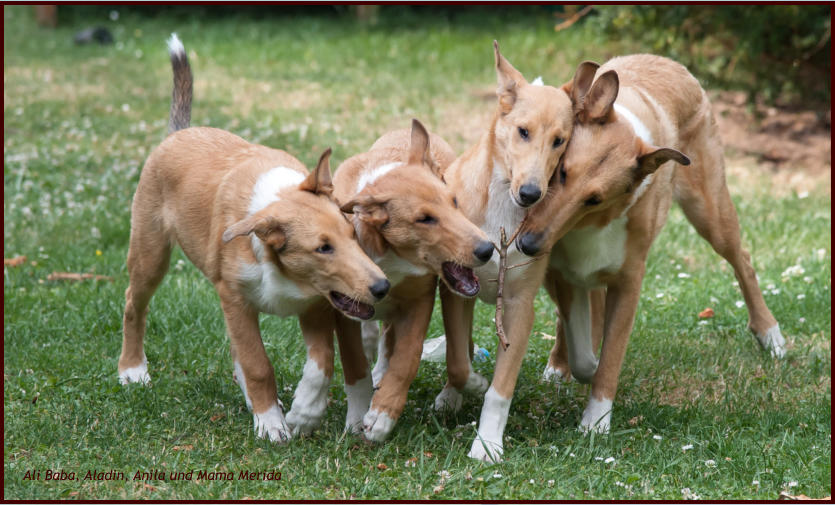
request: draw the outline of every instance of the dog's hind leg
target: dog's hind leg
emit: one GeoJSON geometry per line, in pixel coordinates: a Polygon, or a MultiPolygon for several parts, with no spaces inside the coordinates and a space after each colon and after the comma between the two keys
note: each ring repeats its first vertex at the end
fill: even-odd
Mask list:
{"type": "Polygon", "coordinates": [[[751,264],[750,254],[742,248],[738,218],[726,185],[721,147],[717,139],[703,135],[696,143],[695,153],[703,153],[703,158],[694,158],[692,166],[676,169],[675,195],[687,218],[701,236],[709,242],[715,251],[729,262],[733,268],[748,309],[750,328],[762,346],[770,351],[773,356],[782,357],[785,353],[785,342],[776,320],[766,305],[759,287],[755,272],[751,264]]]}
{"type": "Polygon", "coordinates": [[[148,306],[151,298],[168,270],[172,246],[170,241],[163,231],[160,223],[146,211],[142,210],[143,206],[134,204],[133,210],[131,234],[127,262],[129,277],[129,285],[125,293],[126,301],[123,322],[123,343],[118,365],[119,380],[123,384],[139,382],[145,384],[151,380],[147,370],[147,361],[144,351],[144,339],[148,306]]]}
{"type": "MultiPolygon", "coordinates": [[[[568,360],[565,328],[566,320],[565,316],[560,316],[557,309],[558,318],[556,325],[555,342],[550,352],[548,362],[542,376],[543,382],[550,382],[558,385],[564,381],[569,380],[571,371],[568,360]]],[[[605,289],[597,289],[590,292],[591,338],[592,352],[598,353],[603,332],[605,301],[605,289]]],[[[556,303],[557,299],[556,291],[557,286],[554,274],[550,271],[546,277],[545,286],[552,300],[556,303]]]]}

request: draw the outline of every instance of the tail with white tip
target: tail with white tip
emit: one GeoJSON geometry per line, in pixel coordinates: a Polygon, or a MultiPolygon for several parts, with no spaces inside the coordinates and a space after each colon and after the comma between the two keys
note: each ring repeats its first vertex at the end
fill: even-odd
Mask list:
{"type": "Polygon", "coordinates": [[[192,73],[184,47],[175,32],[168,40],[168,46],[173,72],[173,85],[172,100],[169,118],[169,134],[185,128],[189,127],[193,89],[193,82],[192,73]]]}

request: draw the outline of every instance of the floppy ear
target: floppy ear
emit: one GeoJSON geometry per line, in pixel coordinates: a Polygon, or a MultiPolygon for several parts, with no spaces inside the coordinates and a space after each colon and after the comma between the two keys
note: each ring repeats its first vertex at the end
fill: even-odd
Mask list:
{"type": "Polygon", "coordinates": [[[641,146],[641,150],[638,159],[638,177],[642,178],[654,172],[663,164],[671,160],[685,166],[691,163],[689,158],[677,150],[669,148],[660,148],[646,144],[639,139],[641,146]]]}
{"type": "Polygon", "coordinates": [[[332,151],[329,147],[322,154],[315,169],[310,173],[300,185],[299,189],[311,192],[315,194],[322,194],[329,196],[333,193],[333,188],[329,164],[329,158],[332,151]]]}
{"type": "Polygon", "coordinates": [[[583,100],[587,94],[591,86],[596,72],[600,65],[591,61],[584,61],[578,67],[575,73],[573,80],[565,84],[561,88],[570,96],[574,109],[575,113],[581,108],[583,100]]]}
{"type": "Polygon", "coordinates": [[[500,53],[498,43],[494,39],[494,52],[499,86],[497,90],[497,94],[500,108],[504,114],[510,112],[516,100],[518,88],[527,84],[522,74],[515,69],[500,53]]]}
{"type": "Polygon", "coordinates": [[[363,250],[372,256],[380,257],[387,251],[387,244],[380,230],[389,218],[385,205],[386,201],[379,200],[370,195],[362,195],[341,206],[341,210],[346,213],[354,214],[353,221],[357,235],[358,242],[363,250]]]}
{"type": "Polygon", "coordinates": [[[440,177],[439,168],[432,160],[431,156],[430,141],[429,134],[423,125],[417,119],[413,119],[412,122],[410,148],[408,164],[422,164],[430,168],[435,175],[440,177]]]}
{"type": "Polygon", "coordinates": [[[386,207],[387,198],[378,198],[374,196],[366,194],[361,194],[341,206],[340,209],[343,213],[353,214],[362,221],[375,227],[381,226],[387,222],[389,217],[386,207]]]}
{"type": "Polygon", "coordinates": [[[578,114],[578,118],[583,122],[596,121],[602,121],[609,117],[618,94],[619,88],[619,80],[617,74],[613,69],[602,74],[595,82],[582,101],[582,106],[578,114]]]}
{"type": "Polygon", "coordinates": [[[280,250],[286,244],[286,236],[281,225],[275,216],[262,216],[255,214],[235,223],[225,230],[222,236],[223,243],[227,243],[237,237],[253,233],[266,244],[276,250],[280,250]]]}

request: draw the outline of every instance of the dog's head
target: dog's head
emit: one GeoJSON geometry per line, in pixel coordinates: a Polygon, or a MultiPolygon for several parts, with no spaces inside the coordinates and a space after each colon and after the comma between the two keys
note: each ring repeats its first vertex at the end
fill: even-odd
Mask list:
{"type": "Polygon", "coordinates": [[[331,199],[332,187],[329,166],[330,148],[321,157],[317,166],[298,187],[281,191],[278,200],[226,229],[222,237],[225,243],[237,237],[252,234],[255,253],[266,261],[273,262],[283,275],[292,280],[302,292],[324,296],[336,308],[348,316],[357,319],[370,319],[375,313],[371,305],[387,294],[389,284],[382,271],[362,250],[356,240],[354,229],[331,199]]]}
{"type": "Polygon", "coordinates": [[[618,75],[614,70],[606,71],[594,79],[599,65],[585,61],[579,67],[569,89],[576,116],[572,137],[557,175],[551,182],[546,200],[527,215],[525,226],[517,239],[517,247],[526,254],[533,255],[548,250],[571,229],[582,222],[592,224],[599,219],[605,222],[623,213],[638,192],[643,192],[651,181],[651,175],[668,160],[687,166],[691,162],[685,155],[673,149],[655,147],[640,137],[627,116],[632,113],[624,109],[616,110],[615,103],[619,89],[618,75]]]}
{"type": "Polygon", "coordinates": [[[407,160],[363,188],[341,207],[344,212],[352,214],[360,242],[374,255],[381,256],[388,250],[412,264],[440,276],[454,292],[467,297],[477,295],[480,285],[471,268],[484,264],[492,256],[493,246],[485,234],[458,210],[457,200],[439,176],[440,167],[437,160],[432,159],[429,135],[419,121],[413,120],[407,160]]]}
{"type": "Polygon", "coordinates": [[[529,84],[524,78],[500,53],[498,45],[494,40],[495,58],[499,86],[497,90],[498,108],[494,131],[496,150],[494,154],[504,171],[505,178],[510,181],[510,191],[513,202],[520,207],[529,207],[541,200],[561,158],[571,135],[573,124],[572,103],[565,90],[543,85],[529,84]]]}

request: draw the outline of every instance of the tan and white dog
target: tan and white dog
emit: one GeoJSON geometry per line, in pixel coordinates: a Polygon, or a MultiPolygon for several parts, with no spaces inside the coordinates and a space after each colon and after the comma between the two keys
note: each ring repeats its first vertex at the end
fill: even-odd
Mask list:
{"type": "Polygon", "coordinates": [[[558,338],[544,374],[549,379],[568,378],[569,373],[582,382],[591,382],[591,397],[581,419],[581,429],[608,432],[618,379],[634,320],[649,248],[665,223],[673,199],[678,202],[692,225],[733,267],[749,311],[749,326],[759,342],[775,356],[783,357],[785,342],[775,319],[764,302],[748,252],[741,248],[739,223],[726,186],[722,144],[706,93],[684,66],[665,58],[651,55],[634,55],[614,58],[601,67],[589,62],[579,68],[572,95],[577,120],[561,167],[543,202],[531,211],[517,240],[519,249],[531,255],[550,253],[546,287],[559,308],[558,338]],[[602,340],[599,362],[596,353],[602,340]]]}
{"type": "MultiPolygon", "coordinates": [[[[369,151],[352,157],[341,164],[334,175],[334,195],[346,213],[352,213],[359,243],[383,271],[392,284],[388,297],[375,306],[375,318],[383,322],[383,339],[379,339],[378,360],[373,372],[375,390],[369,410],[363,418],[363,433],[368,440],[381,441],[388,436],[403,411],[409,388],[417,372],[424,340],[431,317],[438,279],[458,296],[471,297],[477,295],[480,285],[471,268],[484,264],[492,256],[494,248],[483,232],[464,217],[452,192],[442,181],[439,175],[454,159],[454,152],[443,139],[426,131],[419,121],[413,120],[411,130],[399,130],[385,134],[373,144],[369,151]]],[[[368,369],[368,362],[356,355],[354,360],[342,360],[346,373],[359,375],[368,369]]],[[[348,334],[354,342],[360,333],[360,323],[346,320],[337,330],[340,341],[348,334]]],[[[373,347],[378,337],[377,323],[363,323],[362,334],[364,345],[373,347]]]]}
{"type": "MultiPolygon", "coordinates": [[[[569,84],[560,89],[549,86],[531,84],[500,54],[498,46],[494,41],[495,60],[498,77],[498,107],[488,129],[477,143],[453,163],[444,174],[444,179],[458,198],[461,210],[498,245],[501,227],[510,236],[523,220],[528,209],[542,199],[565,151],[574,123],[569,84]]],[[[469,453],[470,457],[487,461],[500,459],[503,450],[502,438],[512,396],[534,319],[533,300],[544,278],[547,261],[541,260],[507,271],[503,293],[504,323],[510,345],[506,351],[499,348],[492,384],[486,393],[477,434],[469,453]]],[[[455,296],[441,285],[442,310],[447,340],[448,384],[435,400],[435,408],[459,409],[462,403],[461,393],[474,383],[471,364],[472,344],[471,337],[474,300],[455,296]]],[[[498,275],[498,255],[475,272],[481,279],[496,279],[498,275]]],[[[496,283],[484,282],[478,298],[488,303],[496,303],[496,283]]],[[[513,243],[508,250],[508,265],[523,263],[526,259],[513,243]]]]}
{"type": "MultiPolygon", "coordinates": [[[[336,323],[332,306],[351,318],[368,319],[375,313],[371,305],[383,297],[390,287],[382,271],[363,252],[354,238],[354,229],[330,198],[332,187],[328,163],[330,149],[323,154],[315,170],[308,174],[302,163],[286,152],[250,143],[226,131],[212,128],[189,127],[192,76],[183,46],[174,34],[169,42],[175,84],[170,119],[170,134],[150,155],[143,168],[132,206],[130,245],[127,260],[130,279],[126,294],[123,346],[118,366],[121,383],[150,382],[143,342],[148,302],[167,271],[173,246],[178,243],[186,255],[216,287],[225,319],[237,380],[252,411],[257,435],[277,442],[289,439],[293,425],[305,422],[324,411],[326,399],[298,394],[286,421],[277,395],[274,371],[261,340],[258,319],[259,311],[283,316],[298,315],[309,357],[303,373],[322,381],[333,374],[333,329],[336,323]]],[[[364,412],[369,404],[349,405],[349,412],[364,412]]],[[[362,351],[359,339],[354,345],[362,351]]]]}

